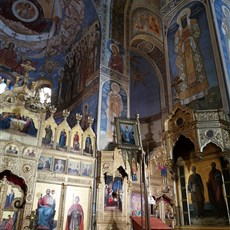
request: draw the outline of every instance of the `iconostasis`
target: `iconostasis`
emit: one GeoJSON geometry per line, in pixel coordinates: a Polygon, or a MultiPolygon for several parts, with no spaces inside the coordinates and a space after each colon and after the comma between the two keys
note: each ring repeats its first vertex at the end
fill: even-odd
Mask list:
{"type": "Polygon", "coordinates": [[[76,126],[70,127],[67,121],[69,115],[69,111],[63,111],[63,117],[61,121],[55,120],[53,115],[56,110],[50,106],[50,117],[45,117],[46,112],[34,107],[26,107],[26,101],[21,97],[19,92],[24,93],[22,87],[17,87],[10,92],[8,96],[12,100],[6,100],[1,104],[0,111],[0,129],[1,133],[0,138],[0,182],[1,188],[0,192],[3,202],[1,203],[2,207],[0,214],[0,222],[1,226],[17,226],[28,227],[32,225],[37,229],[65,229],[70,225],[80,229],[89,229],[92,221],[95,168],[96,151],[95,134],[92,128],[93,118],[87,116],[87,121],[88,127],[83,131],[80,125],[82,114],[76,114],[76,126]]]}

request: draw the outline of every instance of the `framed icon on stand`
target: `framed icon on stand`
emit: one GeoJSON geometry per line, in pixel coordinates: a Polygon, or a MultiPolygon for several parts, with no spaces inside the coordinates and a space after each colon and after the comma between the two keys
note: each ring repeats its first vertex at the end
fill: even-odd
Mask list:
{"type": "Polygon", "coordinates": [[[137,120],[133,120],[126,118],[115,118],[116,133],[117,139],[118,148],[127,149],[137,149],[137,150],[141,148],[140,140],[139,135],[138,121],[137,120]]]}

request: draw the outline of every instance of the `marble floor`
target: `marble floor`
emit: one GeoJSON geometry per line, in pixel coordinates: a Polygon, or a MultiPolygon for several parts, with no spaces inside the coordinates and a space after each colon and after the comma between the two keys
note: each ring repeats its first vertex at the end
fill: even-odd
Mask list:
{"type": "Polygon", "coordinates": [[[173,229],[188,230],[224,230],[230,230],[230,228],[229,224],[228,219],[224,218],[220,218],[216,219],[215,217],[203,217],[205,218],[193,219],[192,217],[191,221],[191,225],[189,226],[177,226],[173,229]]]}

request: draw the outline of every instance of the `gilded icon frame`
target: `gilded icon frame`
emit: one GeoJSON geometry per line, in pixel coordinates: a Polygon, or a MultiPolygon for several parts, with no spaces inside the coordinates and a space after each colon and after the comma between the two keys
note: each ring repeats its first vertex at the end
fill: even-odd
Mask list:
{"type": "Polygon", "coordinates": [[[140,140],[140,136],[138,124],[138,121],[133,119],[124,118],[120,118],[116,117],[115,120],[116,133],[118,148],[127,149],[132,149],[140,150],[141,148],[140,140]]]}

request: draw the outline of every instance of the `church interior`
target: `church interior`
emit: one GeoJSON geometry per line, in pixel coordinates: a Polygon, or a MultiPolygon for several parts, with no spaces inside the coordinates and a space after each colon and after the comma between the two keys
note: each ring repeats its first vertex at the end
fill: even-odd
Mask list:
{"type": "Polygon", "coordinates": [[[0,0],[0,230],[82,230],[201,229],[229,229],[230,217],[230,66],[230,0],[38,0],[0,0]]]}

